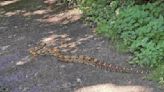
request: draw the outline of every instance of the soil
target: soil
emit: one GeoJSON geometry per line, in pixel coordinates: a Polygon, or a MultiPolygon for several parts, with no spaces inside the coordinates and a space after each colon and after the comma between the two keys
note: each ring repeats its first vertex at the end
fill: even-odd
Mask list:
{"type": "MultiPolygon", "coordinates": [[[[89,27],[79,19],[80,13],[75,10],[77,9],[64,9],[58,6],[53,8],[53,10],[47,9],[45,4],[40,0],[35,1],[31,0],[17,0],[19,1],[10,4],[1,6],[0,11],[0,92],[164,92],[164,90],[159,88],[157,83],[152,81],[146,80],[143,78],[147,75],[143,74],[137,74],[121,73],[111,72],[103,70],[90,66],[81,64],[63,63],[51,56],[40,56],[26,62],[20,61],[23,59],[27,60],[29,55],[28,48],[35,46],[37,42],[42,41],[46,42],[53,45],[61,42],[67,40],[71,44],[69,51],[73,54],[82,54],[92,56],[104,61],[115,64],[128,67],[133,67],[127,64],[127,62],[131,57],[131,55],[127,53],[120,53],[114,49],[114,45],[109,41],[111,40],[101,37],[97,36],[93,31],[94,29],[89,27]]],[[[1,4],[6,1],[0,1],[1,4]]],[[[67,49],[63,49],[67,52],[67,49]]]]}

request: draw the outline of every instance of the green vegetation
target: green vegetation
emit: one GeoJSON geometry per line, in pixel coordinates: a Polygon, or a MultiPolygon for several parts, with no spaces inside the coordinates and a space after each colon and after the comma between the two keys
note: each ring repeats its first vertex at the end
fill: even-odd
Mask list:
{"type": "MultiPolygon", "coordinates": [[[[164,58],[164,5],[162,0],[154,0],[156,1],[151,0],[149,1],[153,1],[151,3],[147,2],[140,2],[145,0],[138,1],[140,0],[82,0],[80,3],[80,8],[84,13],[85,16],[88,21],[96,22],[97,25],[96,30],[98,34],[102,34],[107,37],[111,38],[113,42],[118,42],[119,40],[119,47],[129,52],[133,53],[134,57],[131,63],[137,64],[143,67],[149,67],[154,69],[154,70],[151,75],[151,79],[157,80],[160,84],[164,83],[164,64],[163,66],[164,58]]],[[[144,1],[148,1],[150,0],[146,0],[144,1]]]]}
{"type": "Polygon", "coordinates": [[[149,74],[151,75],[148,77],[151,81],[152,79],[157,81],[162,85],[164,85],[164,65],[161,65],[155,69],[152,73],[153,74],[149,74]]]}

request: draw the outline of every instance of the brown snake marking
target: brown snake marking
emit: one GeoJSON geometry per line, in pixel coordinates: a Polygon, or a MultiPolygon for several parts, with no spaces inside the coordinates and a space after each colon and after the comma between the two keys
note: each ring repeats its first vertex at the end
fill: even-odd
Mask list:
{"type": "Polygon", "coordinates": [[[46,44],[42,44],[36,47],[32,48],[29,49],[30,54],[34,57],[41,55],[50,55],[54,56],[59,60],[66,63],[80,63],[93,66],[103,69],[108,70],[106,71],[116,72],[129,73],[146,74],[149,72],[134,70],[133,68],[129,68],[123,67],[117,65],[111,64],[109,64],[103,61],[101,61],[95,58],[83,55],[68,55],[64,53],[57,48],[50,48],[46,47],[46,44]]]}

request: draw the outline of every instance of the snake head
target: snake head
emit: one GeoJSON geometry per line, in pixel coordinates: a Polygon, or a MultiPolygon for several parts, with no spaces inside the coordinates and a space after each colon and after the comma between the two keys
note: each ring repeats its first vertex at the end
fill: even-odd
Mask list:
{"type": "Polygon", "coordinates": [[[43,48],[44,49],[46,45],[45,43],[40,43],[37,45],[40,45],[29,49],[28,48],[29,53],[33,56],[37,56],[37,55],[41,54],[43,48]]]}
{"type": "Polygon", "coordinates": [[[39,48],[36,47],[28,49],[29,53],[33,56],[37,56],[38,54],[38,49],[39,48]]]}

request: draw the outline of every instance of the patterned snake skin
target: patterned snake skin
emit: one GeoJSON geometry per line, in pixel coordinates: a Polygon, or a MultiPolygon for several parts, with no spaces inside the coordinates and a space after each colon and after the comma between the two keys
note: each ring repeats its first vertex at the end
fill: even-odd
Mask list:
{"type": "Polygon", "coordinates": [[[95,58],[89,56],[81,55],[69,55],[64,53],[60,50],[58,48],[54,48],[46,47],[46,44],[42,44],[40,45],[29,49],[30,54],[34,57],[41,55],[51,55],[55,57],[57,59],[62,62],[69,63],[80,63],[93,66],[103,69],[108,70],[106,71],[117,72],[128,73],[132,73],[143,74],[148,73],[148,72],[136,70],[132,69],[134,68],[130,68],[122,67],[117,65],[111,64],[109,64],[103,61],[101,61],[95,58]]]}

